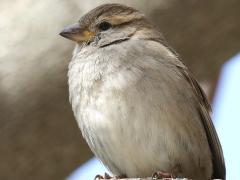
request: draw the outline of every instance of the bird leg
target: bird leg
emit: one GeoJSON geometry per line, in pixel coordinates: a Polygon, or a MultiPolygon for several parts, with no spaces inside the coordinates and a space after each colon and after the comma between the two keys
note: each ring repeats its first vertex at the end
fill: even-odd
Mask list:
{"type": "Polygon", "coordinates": [[[165,178],[173,178],[173,175],[171,173],[160,171],[156,171],[158,172],[153,173],[152,178],[154,180],[165,178]]]}
{"type": "Polygon", "coordinates": [[[107,179],[111,179],[111,176],[107,173],[105,171],[104,176],[100,175],[96,175],[94,179],[94,180],[107,179]]]}
{"type": "Polygon", "coordinates": [[[104,176],[100,175],[96,175],[94,179],[95,180],[108,179],[118,179],[127,178],[126,175],[122,175],[116,176],[111,177],[108,173],[104,173],[104,176]]]}

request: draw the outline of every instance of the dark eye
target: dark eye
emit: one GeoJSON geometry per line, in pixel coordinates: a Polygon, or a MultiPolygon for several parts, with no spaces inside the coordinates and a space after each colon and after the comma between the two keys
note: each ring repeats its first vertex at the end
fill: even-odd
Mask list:
{"type": "Polygon", "coordinates": [[[111,24],[107,22],[102,22],[99,24],[99,28],[101,31],[105,31],[109,29],[110,27],[111,29],[111,24]]]}

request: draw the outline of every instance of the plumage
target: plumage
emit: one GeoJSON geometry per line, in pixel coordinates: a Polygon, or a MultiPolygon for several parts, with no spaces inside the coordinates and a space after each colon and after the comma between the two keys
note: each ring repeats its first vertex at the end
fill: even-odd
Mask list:
{"type": "MultiPolygon", "coordinates": [[[[225,168],[223,156],[217,134],[210,117],[210,106],[202,89],[176,54],[167,44],[163,37],[146,19],[143,14],[131,8],[116,4],[107,4],[96,8],[80,19],[79,26],[76,36],[83,36],[83,32],[88,31],[95,35],[86,42],[78,42],[69,65],[69,85],[70,99],[75,117],[78,123],[83,135],[92,151],[114,175],[125,175],[129,177],[145,177],[150,176],[156,171],[170,172],[173,176],[192,178],[198,180],[207,180],[213,178],[225,179],[225,168]],[[111,27],[101,30],[98,25],[104,21],[110,23],[111,27]]],[[[80,39],[73,37],[72,33],[67,34],[65,30],[63,36],[73,40],[80,39]]]]}

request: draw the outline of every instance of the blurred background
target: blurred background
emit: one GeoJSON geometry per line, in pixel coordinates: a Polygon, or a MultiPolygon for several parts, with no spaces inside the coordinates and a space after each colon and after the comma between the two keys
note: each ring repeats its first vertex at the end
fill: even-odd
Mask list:
{"type": "MultiPolygon", "coordinates": [[[[93,156],[83,139],[74,119],[68,99],[67,74],[67,67],[70,59],[74,44],[58,35],[62,28],[67,25],[75,22],[85,13],[98,5],[108,2],[115,2],[127,4],[144,12],[164,35],[171,45],[179,54],[209,95],[209,99],[217,103],[222,94],[215,96],[222,65],[238,53],[240,49],[240,0],[213,0],[209,1],[195,0],[140,0],[120,0],[116,1],[106,0],[44,0],[40,1],[26,0],[0,0],[0,109],[0,179],[9,180],[17,179],[52,180],[64,179],[79,166],[87,161],[93,156]]],[[[220,127],[224,127],[228,122],[221,120],[220,127]]],[[[232,141],[238,137],[236,130],[232,141]]],[[[237,80],[240,81],[240,73],[237,80]]],[[[239,62],[240,58],[235,61],[239,62]]],[[[239,68],[236,72],[240,72],[239,68]]]]}

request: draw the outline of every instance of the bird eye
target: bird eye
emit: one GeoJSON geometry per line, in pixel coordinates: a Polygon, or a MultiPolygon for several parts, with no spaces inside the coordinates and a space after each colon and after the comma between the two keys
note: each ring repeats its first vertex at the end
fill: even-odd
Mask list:
{"type": "Polygon", "coordinates": [[[105,31],[109,29],[111,26],[111,24],[107,22],[103,21],[105,22],[101,22],[99,25],[99,29],[102,31],[105,31]]]}

